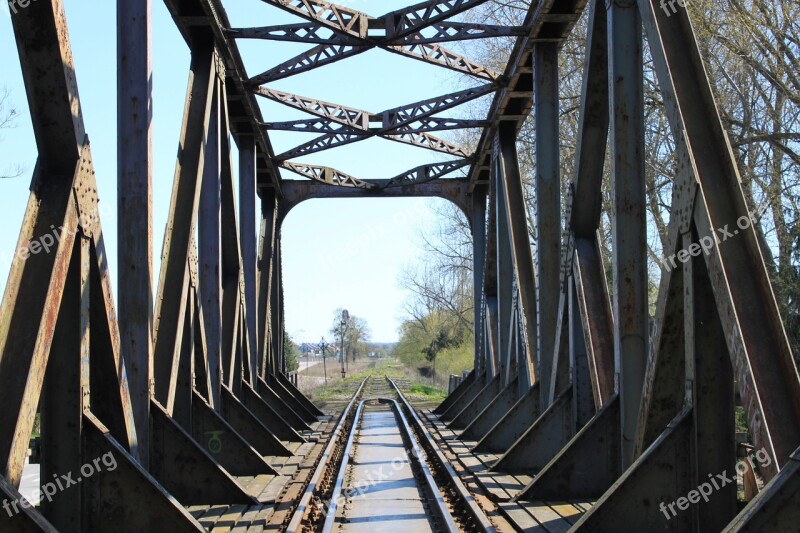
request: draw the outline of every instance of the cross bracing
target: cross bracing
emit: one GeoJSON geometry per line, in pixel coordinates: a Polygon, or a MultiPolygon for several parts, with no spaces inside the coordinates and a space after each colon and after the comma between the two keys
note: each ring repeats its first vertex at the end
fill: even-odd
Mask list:
{"type": "Polygon", "coordinates": [[[14,258],[0,312],[0,453],[2,498],[16,501],[32,428],[41,411],[43,479],[78,470],[90,458],[114,453],[119,468],[87,479],[69,495],[11,516],[0,512],[0,530],[202,530],[189,508],[219,504],[258,513],[264,507],[241,478],[280,477],[277,469],[310,445],[322,413],[295,388],[286,372],[281,224],[292,207],[314,198],[441,197],[460,207],[473,235],[474,369],[437,409],[424,415],[454,460],[473,486],[496,487],[492,497],[479,500],[524,528],[587,531],[790,531],[796,529],[800,504],[800,379],[759,237],[752,226],[736,158],[725,132],[688,12],[663,10],[658,0],[543,0],[530,3],[522,25],[505,27],[467,23],[458,18],[487,0],[427,1],[379,16],[316,0],[265,0],[257,8],[282,10],[300,19],[280,26],[232,27],[222,0],[164,0],[193,57],[159,272],[153,272],[150,27],[147,2],[119,0],[118,232],[119,255],[107,257],[102,223],[96,216],[99,195],[83,109],[62,0],[38,0],[11,15],[39,155],[19,241],[30,244],[53,226],[66,229],[53,252],[14,258]],[[271,84],[375,49],[455,70],[469,79],[469,88],[374,112],[275,89],[271,84]],[[677,153],[666,251],[684,258],[663,274],[653,317],[648,306],[643,111],[643,35],[648,43],[677,153]],[[562,206],[558,64],[562,45],[584,13],[588,22],[574,168],[562,206]],[[388,178],[352,176],[344,169],[297,159],[378,137],[437,152],[430,161],[388,178]],[[265,72],[250,72],[236,43],[242,39],[307,43],[310,50],[265,72]],[[515,45],[501,74],[441,46],[456,39],[513,38],[515,45]],[[758,470],[764,486],[743,475],[748,501],[739,501],[735,484],[727,482],[701,500],[691,492],[737,465],[737,447],[765,456],[758,470]],[[517,141],[520,127],[533,115],[535,217],[525,204],[517,141]],[[270,137],[290,131],[317,134],[312,140],[276,154],[270,137]],[[710,243],[704,253],[687,253],[700,238],[718,228],[738,228],[737,239],[710,243]],[[277,121],[258,106],[262,97],[312,117],[277,121]],[[474,128],[481,133],[475,150],[457,146],[445,132],[474,128]],[[458,106],[482,98],[491,100],[485,117],[457,116],[458,106]],[[604,257],[599,232],[603,215],[612,220],[611,257],[604,257]],[[694,499],[692,510],[665,519],[660,503],[679,502],[694,499]],[[747,447],[737,443],[733,420],[736,406],[745,420],[747,447]],[[118,262],[118,302],[112,298],[109,262],[118,262]],[[225,435],[223,447],[209,446],[208,433],[225,435]],[[606,149],[611,163],[609,185],[603,182],[606,149]],[[603,206],[603,186],[614,200],[603,206]]]}

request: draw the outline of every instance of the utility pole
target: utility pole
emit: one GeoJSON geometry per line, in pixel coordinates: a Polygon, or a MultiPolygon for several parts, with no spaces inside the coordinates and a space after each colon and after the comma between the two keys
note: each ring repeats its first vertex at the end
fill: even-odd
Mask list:
{"type": "Polygon", "coordinates": [[[326,359],[325,350],[328,345],[325,340],[322,336],[319,346],[321,350],[322,354],[323,362],[324,375],[325,379],[325,383],[327,386],[327,376],[326,359]]]}
{"type": "Polygon", "coordinates": [[[340,325],[340,351],[341,367],[342,379],[346,379],[346,370],[345,366],[346,362],[346,355],[344,349],[344,341],[345,337],[349,324],[349,313],[346,309],[342,311],[340,325]]]}

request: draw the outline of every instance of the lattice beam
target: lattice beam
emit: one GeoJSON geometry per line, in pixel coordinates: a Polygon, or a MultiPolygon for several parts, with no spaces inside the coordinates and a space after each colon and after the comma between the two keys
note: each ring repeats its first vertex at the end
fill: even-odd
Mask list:
{"type": "Polygon", "coordinates": [[[371,48],[367,46],[357,46],[333,44],[321,44],[286,61],[250,79],[249,84],[260,85],[286,78],[343,60],[362,53],[371,48]]]}
{"type": "Polygon", "coordinates": [[[488,0],[429,0],[429,1],[421,3],[388,13],[382,17],[385,21],[387,37],[392,38],[402,37],[415,32],[439,22],[450,18],[458,14],[484,3],[488,0]]]}
{"type": "MultiPolygon", "coordinates": [[[[430,25],[428,29],[433,30],[426,35],[422,32],[411,33],[402,37],[370,36],[369,40],[378,45],[397,45],[415,43],[439,43],[487,38],[508,37],[516,37],[524,34],[524,26],[506,26],[444,21],[430,25]]],[[[259,27],[248,27],[231,29],[229,33],[235,38],[293,42],[315,44],[364,45],[363,41],[319,25],[313,22],[259,27]]]]}
{"type": "Polygon", "coordinates": [[[465,158],[471,157],[464,149],[449,142],[429,134],[425,133],[418,133],[401,129],[395,133],[380,136],[390,140],[419,147],[438,152],[465,158]]]}
{"type": "Polygon", "coordinates": [[[346,133],[339,133],[335,134],[325,134],[310,141],[294,148],[275,157],[277,161],[285,161],[289,159],[324,151],[329,149],[350,144],[366,139],[371,135],[360,133],[356,134],[346,133]]]}
{"type": "Polygon", "coordinates": [[[496,89],[493,83],[386,110],[375,115],[367,111],[262,87],[256,88],[256,93],[269,99],[317,116],[325,120],[312,119],[262,124],[267,129],[290,131],[328,133],[391,133],[403,127],[404,131],[418,133],[437,130],[481,127],[486,125],[486,121],[444,118],[432,118],[431,115],[444,111],[491,93],[496,89]],[[370,123],[380,122],[381,126],[370,129],[370,123]]]}
{"type": "Polygon", "coordinates": [[[269,123],[263,123],[262,127],[267,130],[289,131],[309,133],[355,133],[360,131],[328,119],[307,119],[303,120],[289,121],[269,123]]]}
{"type": "MultiPolygon", "coordinates": [[[[330,120],[318,119],[303,120],[268,123],[261,124],[265,130],[276,131],[289,131],[305,133],[359,133],[359,130],[342,125],[330,120]]],[[[483,120],[461,119],[438,117],[431,117],[413,121],[404,126],[405,131],[421,133],[456,129],[481,128],[488,126],[491,122],[483,120]]],[[[371,132],[377,132],[377,128],[371,128],[371,132]]]]}
{"type": "Polygon", "coordinates": [[[401,37],[387,40],[387,44],[434,43],[438,43],[486,38],[511,37],[523,35],[525,30],[523,27],[476,24],[471,23],[451,22],[448,21],[430,25],[433,33],[425,35],[421,32],[414,33],[401,37]]]}
{"type": "Polygon", "coordinates": [[[230,34],[235,38],[295,42],[313,44],[353,44],[354,39],[338,33],[326,27],[321,26],[315,23],[300,23],[296,24],[260,27],[240,28],[230,30],[230,34]]]}
{"type": "Polygon", "coordinates": [[[470,164],[470,160],[459,160],[448,162],[424,165],[416,167],[394,177],[389,180],[382,188],[425,183],[440,178],[470,164]]]}
{"type": "Polygon", "coordinates": [[[330,167],[301,164],[302,163],[282,162],[281,167],[318,182],[337,186],[369,189],[374,188],[374,184],[365,182],[345,173],[330,167]]]}
{"type": "Polygon", "coordinates": [[[362,12],[327,2],[315,0],[261,0],[265,3],[281,9],[335,31],[339,33],[362,39],[366,37],[370,17],[362,12]]]}
{"type": "Polygon", "coordinates": [[[264,87],[259,87],[255,89],[256,94],[285,105],[348,127],[364,131],[368,131],[370,120],[372,115],[367,111],[297,95],[264,87]]]}
{"type": "Polygon", "coordinates": [[[500,74],[489,68],[474,62],[463,56],[436,44],[416,42],[412,44],[394,45],[383,47],[388,51],[428,63],[436,65],[478,78],[494,81],[500,78],[500,74]]]}
{"type": "Polygon", "coordinates": [[[412,123],[478,98],[494,92],[496,88],[495,84],[491,83],[480,86],[452,93],[410,104],[382,111],[383,129],[395,129],[412,123]]]}

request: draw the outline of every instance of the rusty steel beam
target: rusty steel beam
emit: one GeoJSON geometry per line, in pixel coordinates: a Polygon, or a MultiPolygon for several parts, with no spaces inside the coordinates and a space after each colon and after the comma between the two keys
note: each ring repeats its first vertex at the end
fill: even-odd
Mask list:
{"type": "Polygon", "coordinates": [[[608,9],[608,32],[609,78],[617,81],[609,86],[611,167],[612,183],[614,190],[614,211],[611,217],[613,241],[613,292],[615,355],[621,403],[623,449],[623,467],[627,468],[633,462],[636,436],[649,343],[647,266],[646,255],[646,186],[645,179],[643,71],[641,18],[637,6],[620,0],[615,0],[608,9]]]}
{"type": "Polygon", "coordinates": [[[362,53],[369,50],[369,46],[355,46],[348,44],[320,44],[311,49],[296,56],[268,70],[249,79],[248,84],[256,86],[290,77],[305,72],[319,68],[362,53]]]}
{"type": "Polygon", "coordinates": [[[394,44],[405,44],[416,43],[425,44],[488,38],[505,37],[517,37],[525,34],[525,28],[521,26],[503,26],[460,22],[445,21],[427,25],[433,32],[426,35],[422,32],[413,33],[389,40],[394,44]]]}
{"type": "MultiPolygon", "coordinates": [[[[757,448],[765,447],[773,460],[765,475],[770,479],[788,460],[800,440],[800,379],[771,285],[760,247],[753,228],[750,224],[738,237],[722,246],[714,245],[706,261],[749,426],[757,448]]],[[[727,140],[687,13],[681,9],[674,17],[667,17],[655,2],[640,0],[638,4],[643,15],[644,26],[650,43],[655,43],[653,57],[674,136],[684,138],[695,177],[699,184],[693,210],[688,213],[701,236],[714,235],[717,228],[732,227],[743,217],[749,217],[734,154],[727,140]]]]}
{"type": "MultiPolygon", "coordinates": [[[[90,241],[82,234],[73,245],[69,269],[54,332],[53,343],[59,350],[48,359],[41,403],[41,428],[42,440],[41,479],[57,478],[60,473],[78,471],[82,464],[81,439],[83,411],[89,408],[85,393],[90,390],[91,295],[90,290],[90,241]]],[[[82,529],[82,493],[78,488],[74,488],[61,497],[49,501],[42,499],[41,510],[52,524],[62,530],[78,530],[82,529]]]]}
{"type": "Polygon", "coordinates": [[[385,187],[392,187],[423,183],[441,178],[459,169],[463,168],[469,164],[469,160],[457,160],[444,163],[438,163],[418,166],[394,177],[388,180],[385,187]]]}
{"type": "Polygon", "coordinates": [[[267,4],[276,7],[339,33],[360,39],[366,38],[368,26],[371,17],[359,11],[342,6],[318,0],[261,0],[267,4]]]}
{"type": "Polygon", "coordinates": [[[373,185],[346,174],[333,168],[310,165],[288,162],[284,162],[281,166],[300,175],[318,182],[337,186],[363,188],[368,189],[373,187],[373,185]]]}
{"type": "Polygon", "coordinates": [[[519,312],[522,324],[520,333],[517,337],[523,345],[518,355],[518,382],[521,393],[525,393],[539,378],[534,369],[538,343],[537,318],[537,278],[534,266],[528,230],[528,221],[523,190],[522,178],[516,146],[517,135],[513,127],[503,127],[499,130],[500,168],[498,179],[504,180],[503,196],[498,198],[497,202],[503,202],[506,206],[514,266],[514,272],[517,282],[519,312]]]}
{"type": "Polygon", "coordinates": [[[359,132],[347,133],[331,133],[320,136],[276,156],[274,160],[282,164],[290,159],[308,155],[362,141],[377,136],[393,141],[418,147],[437,152],[465,158],[471,158],[469,154],[462,148],[442,139],[427,133],[419,133],[403,128],[399,128],[388,133],[365,133],[359,132]]]}
{"type": "Polygon", "coordinates": [[[331,121],[347,127],[363,131],[369,131],[369,125],[372,120],[372,116],[370,112],[345,106],[264,87],[258,87],[254,89],[256,94],[282,104],[331,121]]]}
{"type": "Polygon", "coordinates": [[[359,131],[353,128],[341,124],[332,120],[324,119],[307,119],[300,120],[266,123],[260,125],[267,131],[288,131],[308,133],[355,133],[359,131]]]}
{"type": "Polygon", "coordinates": [[[221,86],[220,142],[221,154],[220,195],[220,228],[223,294],[223,362],[228,361],[226,381],[236,394],[240,391],[242,377],[245,373],[244,367],[249,356],[249,346],[245,343],[244,326],[246,319],[244,302],[245,290],[245,282],[239,228],[237,217],[236,189],[234,185],[229,114],[227,96],[227,87],[224,82],[221,86]]]}
{"type": "Polygon", "coordinates": [[[384,21],[384,25],[387,37],[397,39],[419,31],[436,23],[440,22],[485,3],[488,0],[429,0],[390,12],[380,18],[384,21]]]}
{"type": "MultiPolygon", "coordinates": [[[[12,20],[39,153],[23,224],[0,309],[0,381],[3,385],[5,403],[4,416],[0,417],[0,472],[14,487],[19,484],[54,339],[74,247],[83,248],[84,232],[79,232],[78,226],[83,206],[78,205],[77,192],[87,193],[83,186],[94,184],[91,156],[86,137],[63,7],[60,1],[31,5],[14,13],[12,20]],[[50,247],[42,254],[45,234],[50,236],[50,247]]],[[[74,391],[79,397],[64,405],[64,414],[81,406],[75,405],[84,391],[74,391]]],[[[79,307],[69,312],[88,319],[79,307]]],[[[67,451],[59,455],[55,451],[51,457],[60,461],[67,451]]],[[[56,442],[60,436],[52,432],[47,436],[56,442]]],[[[79,350],[72,355],[80,358],[79,350]]],[[[62,429],[54,424],[53,431],[62,429]]]]}
{"type": "Polygon", "coordinates": [[[258,180],[259,188],[279,188],[280,177],[271,159],[274,154],[269,137],[258,127],[264,120],[257,101],[248,84],[243,60],[234,39],[229,35],[228,30],[231,26],[226,13],[218,0],[163,0],[166,6],[190,50],[194,53],[213,41],[219,55],[226,67],[228,99],[232,102],[231,122],[233,135],[250,134],[255,135],[259,150],[258,180]]]}
{"type": "Polygon", "coordinates": [[[425,183],[409,186],[385,187],[387,180],[363,180],[375,186],[371,189],[347,187],[339,187],[314,181],[296,180],[284,180],[282,185],[285,189],[280,218],[284,219],[290,210],[301,202],[316,198],[346,198],[369,197],[439,197],[450,201],[457,206],[465,213],[469,213],[466,192],[466,183],[464,179],[455,178],[443,180],[436,180],[425,183]]]}
{"type": "Polygon", "coordinates": [[[231,29],[228,33],[236,39],[253,39],[296,42],[311,44],[336,44],[340,45],[352,43],[352,39],[343,36],[315,23],[298,23],[284,25],[260,27],[240,28],[231,29]],[[322,34],[328,32],[327,36],[322,34]]]}
{"type": "Polygon", "coordinates": [[[256,94],[285,105],[327,120],[319,120],[315,119],[262,124],[266,130],[272,129],[329,133],[390,133],[400,129],[407,130],[412,129],[416,132],[430,130],[481,127],[486,122],[444,118],[435,118],[431,116],[494,92],[497,87],[492,83],[455,92],[374,113],[264,87],[255,88],[256,94]],[[410,128],[415,123],[421,123],[416,128],[410,128]],[[370,127],[374,123],[381,123],[376,127],[370,127]]]}
{"type": "Polygon", "coordinates": [[[418,42],[408,44],[390,45],[380,47],[393,53],[445,68],[480,79],[494,81],[500,79],[500,74],[488,67],[479,64],[459,54],[434,43],[418,42]]]}
{"type": "Polygon", "coordinates": [[[275,160],[278,164],[282,164],[288,160],[294,158],[308,155],[361,141],[372,136],[372,134],[360,133],[345,133],[325,134],[275,156],[275,160]]]}
{"type": "Polygon", "coordinates": [[[496,91],[496,84],[488,83],[483,85],[443,95],[413,103],[385,110],[377,115],[381,116],[383,130],[395,129],[430,117],[443,111],[448,110],[496,91]]]}
{"type": "MultiPolygon", "coordinates": [[[[152,380],[154,375],[153,348],[153,278],[152,128],[151,4],[150,0],[117,0],[118,61],[117,78],[117,159],[118,259],[119,314],[118,318],[122,349],[128,362],[134,413],[138,438],[145,443],[149,438],[149,410],[152,380]]],[[[148,462],[147,447],[142,447],[139,459],[146,469],[148,462]]]]}
{"type": "MultiPolygon", "coordinates": [[[[320,119],[307,119],[302,120],[268,123],[261,124],[265,130],[289,131],[311,133],[358,133],[359,130],[353,129],[330,120],[320,119]]],[[[488,125],[487,121],[480,120],[433,117],[410,120],[407,126],[403,126],[405,130],[416,133],[423,133],[455,129],[482,128],[488,125]]],[[[377,133],[377,128],[370,128],[371,131],[377,133]]]]}
{"type": "Polygon", "coordinates": [[[603,165],[597,163],[597,154],[605,153],[610,122],[608,100],[608,35],[605,4],[598,0],[589,4],[589,23],[581,99],[579,128],[575,159],[575,168],[569,193],[566,218],[568,224],[562,257],[563,268],[561,275],[562,291],[566,281],[565,277],[571,274],[574,294],[570,301],[570,312],[576,312],[582,323],[583,347],[586,351],[594,403],[597,410],[604,406],[615,392],[613,329],[613,316],[602,258],[598,231],[602,206],[603,165]],[[571,309],[574,303],[579,309],[571,309]]]}
{"type": "Polygon", "coordinates": [[[486,118],[492,123],[490,127],[484,129],[476,151],[476,162],[471,169],[469,177],[472,187],[487,181],[493,142],[500,123],[508,121],[516,125],[518,131],[528,116],[533,105],[532,82],[532,51],[536,42],[554,42],[561,43],[567,37],[578,20],[588,0],[568,0],[564,2],[555,2],[555,0],[543,0],[532,5],[523,24],[527,30],[525,35],[517,39],[505,69],[501,77],[505,81],[504,86],[496,93],[486,118]],[[550,13],[555,11],[566,16],[556,22],[549,20],[550,13]]]}
{"type": "Polygon", "coordinates": [[[170,223],[164,235],[161,266],[154,319],[155,396],[164,406],[169,404],[170,388],[168,384],[174,375],[180,353],[177,344],[177,340],[184,327],[187,292],[187,265],[194,248],[193,241],[196,215],[198,211],[201,181],[205,165],[205,145],[211,114],[216,79],[214,50],[208,45],[203,49],[197,44],[193,54],[181,133],[179,157],[177,161],[168,216],[170,223]]]}
{"type": "MultiPolygon", "coordinates": [[[[555,391],[552,370],[558,366],[554,355],[559,343],[556,326],[563,313],[559,315],[559,303],[561,291],[560,277],[561,241],[560,211],[561,207],[560,182],[560,167],[558,75],[558,54],[557,45],[553,43],[537,43],[534,49],[534,66],[533,87],[535,111],[536,141],[536,212],[538,303],[538,315],[539,329],[536,366],[538,373],[537,377],[541,382],[542,406],[546,408],[560,391],[555,391]]],[[[502,128],[514,130],[514,124],[503,124],[502,128]]]]}
{"type": "Polygon", "coordinates": [[[222,166],[221,139],[221,96],[220,79],[216,76],[203,155],[204,159],[203,171],[200,181],[200,193],[197,213],[198,235],[198,260],[199,294],[202,306],[206,340],[208,369],[212,395],[210,402],[214,408],[218,408],[223,380],[223,338],[224,332],[222,314],[223,302],[222,275],[221,206],[221,180],[222,166]]]}
{"type": "Polygon", "coordinates": [[[271,364],[272,354],[270,303],[273,261],[273,251],[275,246],[278,227],[278,202],[274,195],[265,192],[261,199],[261,221],[259,235],[258,286],[258,355],[259,359],[258,374],[261,378],[266,375],[271,364]]]}
{"type": "Polygon", "coordinates": [[[465,148],[453,144],[445,140],[427,133],[418,133],[410,131],[405,128],[394,129],[392,133],[379,136],[397,142],[410,145],[445,154],[466,158],[470,158],[471,154],[467,152],[465,148]]]}
{"type": "Polygon", "coordinates": [[[241,252],[245,290],[244,303],[246,310],[246,325],[250,355],[248,363],[250,384],[254,385],[258,370],[258,341],[257,326],[258,322],[257,291],[257,280],[256,276],[257,264],[256,203],[256,167],[257,163],[255,138],[251,136],[241,136],[238,140],[239,159],[240,231],[241,252]]]}
{"type": "MultiPolygon", "coordinates": [[[[422,32],[413,33],[400,37],[392,38],[381,36],[370,35],[369,40],[374,43],[386,44],[437,43],[488,38],[520,36],[524,34],[526,28],[519,26],[506,26],[444,21],[427,26],[434,32],[426,34],[422,32]]],[[[324,44],[343,45],[363,44],[360,40],[349,37],[314,23],[299,23],[275,26],[232,28],[228,33],[236,39],[251,39],[294,42],[308,44],[324,44]]]]}

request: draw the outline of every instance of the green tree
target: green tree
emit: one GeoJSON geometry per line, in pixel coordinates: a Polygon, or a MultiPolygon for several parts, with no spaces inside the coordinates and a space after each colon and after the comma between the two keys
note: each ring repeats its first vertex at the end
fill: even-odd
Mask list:
{"type": "Polygon", "coordinates": [[[292,372],[297,371],[299,367],[299,355],[300,351],[298,346],[293,341],[288,332],[284,332],[284,352],[286,360],[286,372],[292,372]]]}

